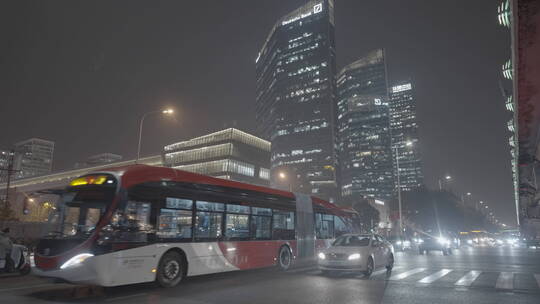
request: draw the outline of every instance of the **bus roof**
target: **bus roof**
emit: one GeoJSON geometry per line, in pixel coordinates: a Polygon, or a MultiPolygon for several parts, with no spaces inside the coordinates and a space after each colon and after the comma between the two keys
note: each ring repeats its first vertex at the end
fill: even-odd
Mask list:
{"type": "MultiPolygon", "coordinates": [[[[134,185],[146,182],[155,181],[170,181],[212,185],[265,193],[290,198],[295,198],[294,193],[277,189],[217,178],[190,172],[175,169],[166,167],[160,167],[138,164],[120,167],[108,168],[102,172],[110,172],[115,173],[120,176],[122,187],[128,188],[134,185]]],[[[345,212],[351,212],[319,198],[311,196],[313,202],[325,208],[338,209],[345,212]]]]}

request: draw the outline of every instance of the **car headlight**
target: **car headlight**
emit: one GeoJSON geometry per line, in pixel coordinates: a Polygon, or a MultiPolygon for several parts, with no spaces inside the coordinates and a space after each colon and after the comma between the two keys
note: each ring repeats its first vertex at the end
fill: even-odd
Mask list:
{"type": "Polygon", "coordinates": [[[75,266],[80,264],[88,258],[91,257],[95,256],[94,255],[89,253],[82,253],[77,255],[76,255],[64,263],[60,268],[60,269],[64,269],[75,266]]]}
{"type": "Polygon", "coordinates": [[[497,241],[496,239],[496,243],[500,245],[503,244],[503,241],[498,239],[497,241]]]}
{"type": "Polygon", "coordinates": [[[348,260],[355,260],[360,259],[361,255],[359,253],[355,253],[350,255],[349,254],[348,260]]]}
{"type": "Polygon", "coordinates": [[[469,239],[468,241],[467,239],[467,242],[468,244],[472,244],[473,242],[473,241],[469,239]]]}
{"type": "Polygon", "coordinates": [[[410,246],[410,241],[404,241],[403,244],[405,246],[410,246]]]}
{"type": "Polygon", "coordinates": [[[401,241],[397,241],[396,243],[397,245],[401,245],[403,243],[401,241]]]}
{"type": "Polygon", "coordinates": [[[437,239],[440,244],[448,244],[449,242],[448,240],[442,237],[441,237],[437,239]]]}
{"type": "Polygon", "coordinates": [[[318,258],[322,260],[326,259],[326,257],[324,253],[322,252],[321,251],[318,255],[318,258]]]}

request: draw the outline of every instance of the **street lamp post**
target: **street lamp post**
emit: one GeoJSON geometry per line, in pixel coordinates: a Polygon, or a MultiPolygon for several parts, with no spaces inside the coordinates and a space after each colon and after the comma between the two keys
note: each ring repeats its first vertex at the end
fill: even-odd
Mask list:
{"type": "MultiPolygon", "coordinates": [[[[398,201],[399,217],[400,236],[402,235],[403,231],[402,209],[402,207],[401,188],[400,179],[400,173],[398,147],[397,145],[393,148],[395,148],[396,162],[397,182],[398,201]]],[[[414,144],[410,141],[409,141],[405,143],[405,146],[409,147],[413,145],[414,144]]]]}
{"type": "Polygon", "coordinates": [[[160,113],[168,115],[172,114],[175,112],[171,109],[164,109],[166,110],[148,112],[142,115],[139,125],[139,132],[138,141],[137,152],[136,163],[139,161],[140,157],[141,144],[142,136],[143,125],[144,121],[147,116],[160,113]]]}
{"type": "MultiPolygon", "coordinates": [[[[440,177],[438,181],[439,186],[439,190],[442,191],[442,180],[440,177]]],[[[453,178],[449,175],[447,175],[443,178],[447,181],[449,181],[453,178]]]]}
{"type": "MultiPolygon", "coordinates": [[[[285,181],[286,181],[287,177],[287,175],[283,172],[279,172],[278,175],[280,180],[285,181]]],[[[292,185],[289,180],[289,192],[292,192],[292,185]]]]}

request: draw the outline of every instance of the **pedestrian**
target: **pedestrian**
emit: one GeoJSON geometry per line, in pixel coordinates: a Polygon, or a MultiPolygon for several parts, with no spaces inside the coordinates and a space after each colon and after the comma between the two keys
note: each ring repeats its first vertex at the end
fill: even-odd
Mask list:
{"type": "Polygon", "coordinates": [[[11,257],[12,250],[13,248],[13,244],[9,236],[10,230],[9,228],[6,228],[1,231],[0,232],[0,258],[4,258],[5,260],[5,264],[4,268],[6,272],[14,272],[14,262],[11,257]]]}

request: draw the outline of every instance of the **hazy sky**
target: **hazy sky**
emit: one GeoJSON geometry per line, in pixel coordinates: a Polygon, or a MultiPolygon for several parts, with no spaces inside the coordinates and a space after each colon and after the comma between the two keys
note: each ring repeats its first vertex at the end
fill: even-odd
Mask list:
{"type": "MultiPolygon", "coordinates": [[[[255,86],[255,56],[277,18],[306,2],[297,0],[133,1],[3,1],[0,13],[0,127],[3,131],[0,137],[0,148],[9,148],[14,142],[31,137],[39,137],[55,141],[54,170],[65,169],[93,154],[110,151],[130,158],[135,157],[139,117],[145,112],[173,105],[178,113],[175,120],[158,116],[150,117],[144,122],[143,155],[159,153],[163,145],[231,126],[250,132],[254,130],[255,86]]],[[[483,200],[494,207],[497,215],[509,222],[514,219],[507,123],[511,115],[505,110],[499,87],[501,65],[510,57],[509,32],[497,24],[496,10],[499,0],[407,0],[335,0],[337,62],[340,68],[375,48],[386,47],[390,81],[411,78],[416,88],[421,141],[426,182],[435,188],[439,176],[450,174],[455,178],[450,187],[460,193],[472,192],[474,200],[483,200]]]]}

